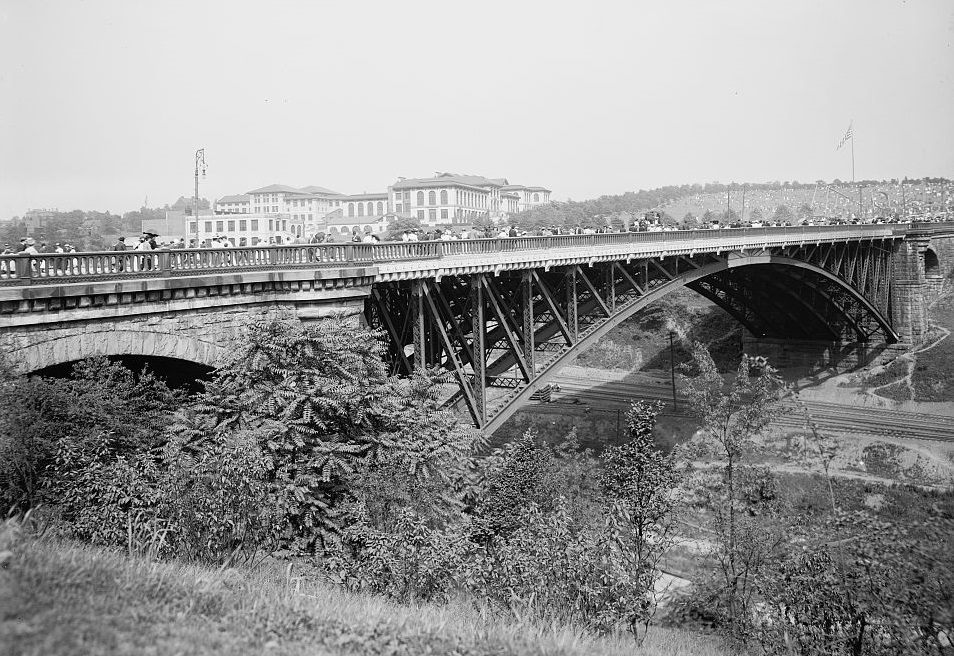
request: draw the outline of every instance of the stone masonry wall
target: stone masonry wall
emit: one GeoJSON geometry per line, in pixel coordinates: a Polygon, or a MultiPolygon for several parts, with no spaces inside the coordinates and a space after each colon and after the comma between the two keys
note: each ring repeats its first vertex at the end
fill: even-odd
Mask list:
{"type": "Polygon", "coordinates": [[[0,331],[0,349],[20,371],[28,372],[97,355],[122,355],[126,354],[175,358],[215,367],[250,319],[268,309],[290,312],[304,321],[318,320],[333,313],[355,316],[360,312],[360,302],[347,304],[306,304],[302,305],[273,303],[266,305],[254,303],[97,319],[19,326],[11,330],[0,331]]]}

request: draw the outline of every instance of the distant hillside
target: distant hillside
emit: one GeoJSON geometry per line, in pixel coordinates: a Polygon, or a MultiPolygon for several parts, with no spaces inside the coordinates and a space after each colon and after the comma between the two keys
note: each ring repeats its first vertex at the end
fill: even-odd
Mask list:
{"type": "Polygon", "coordinates": [[[884,180],[866,180],[853,183],[817,181],[812,183],[786,182],[748,183],[715,183],[669,186],[614,195],[605,195],[592,200],[557,202],[514,215],[513,221],[525,229],[548,225],[567,226],[627,225],[644,218],[647,212],[658,211],[664,223],[681,224],[688,213],[698,220],[708,211],[723,223],[738,221],[781,220],[793,223],[813,217],[852,219],[858,216],[893,218],[915,218],[946,211],[954,214],[954,184],[943,178],[884,180]],[[745,197],[744,217],[738,216],[742,210],[743,188],[745,197]],[[728,207],[732,212],[727,222],[724,215],[728,207]]]}

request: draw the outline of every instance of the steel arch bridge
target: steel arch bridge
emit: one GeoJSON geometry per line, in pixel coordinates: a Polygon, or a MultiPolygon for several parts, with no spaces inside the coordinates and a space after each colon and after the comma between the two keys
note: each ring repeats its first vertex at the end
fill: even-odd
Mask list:
{"type": "Polygon", "coordinates": [[[442,367],[454,373],[460,388],[457,397],[481,429],[491,432],[558,369],[619,322],[676,289],[687,286],[724,308],[756,337],[855,343],[919,342],[927,332],[927,300],[944,286],[947,273],[954,268],[954,222],[723,229],[371,244],[295,244],[269,247],[51,254],[0,256],[0,348],[28,371],[69,361],[78,354],[121,353],[183,358],[213,366],[253,313],[277,306],[293,312],[304,322],[332,315],[362,316],[386,335],[393,370],[404,374],[425,367],[442,367]]]}
{"type": "Polygon", "coordinates": [[[419,367],[442,367],[453,372],[461,389],[451,401],[463,401],[479,429],[492,433],[561,367],[617,324],[678,288],[689,287],[720,306],[757,337],[858,342],[895,342],[899,338],[889,322],[891,242],[881,239],[744,249],[728,252],[692,252],[671,256],[629,257],[617,260],[397,280],[374,285],[365,309],[369,324],[386,332],[394,372],[407,374],[419,367]]]}

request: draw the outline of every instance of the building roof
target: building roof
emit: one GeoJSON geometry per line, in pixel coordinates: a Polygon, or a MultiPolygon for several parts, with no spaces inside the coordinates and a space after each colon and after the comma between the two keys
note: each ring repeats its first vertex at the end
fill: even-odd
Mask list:
{"type": "Polygon", "coordinates": [[[502,191],[513,191],[522,190],[540,192],[538,191],[552,192],[552,190],[543,187],[537,186],[511,185],[506,185],[502,187],[502,191]]]}
{"type": "Polygon", "coordinates": [[[340,193],[323,187],[312,185],[301,187],[300,191],[311,194],[338,195],[340,193]]]}
{"type": "Polygon", "coordinates": [[[341,195],[336,197],[345,202],[351,201],[374,200],[388,200],[388,192],[381,192],[379,193],[371,193],[348,195],[341,195]]]}
{"type": "Polygon", "coordinates": [[[250,196],[246,194],[240,194],[238,195],[231,195],[225,196],[217,200],[216,203],[246,203],[250,202],[250,196]]]}
{"type": "Polygon", "coordinates": [[[426,187],[457,186],[466,186],[475,188],[494,187],[498,187],[503,186],[500,179],[489,179],[483,176],[469,175],[460,175],[448,173],[443,173],[441,175],[429,178],[410,179],[400,180],[391,186],[395,189],[402,189],[426,187]]]}
{"type": "Polygon", "coordinates": [[[278,184],[274,184],[247,192],[249,194],[274,193],[300,193],[301,190],[290,186],[278,184]]]}

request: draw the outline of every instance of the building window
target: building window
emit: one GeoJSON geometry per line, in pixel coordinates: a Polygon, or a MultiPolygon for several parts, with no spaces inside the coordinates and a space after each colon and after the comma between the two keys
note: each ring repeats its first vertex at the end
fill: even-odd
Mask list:
{"type": "Polygon", "coordinates": [[[208,233],[212,232],[213,228],[213,225],[211,221],[205,221],[204,224],[204,230],[207,234],[208,233]]]}
{"type": "Polygon", "coordinates": [[[448,197],[447,190],[441,190],[440,195],[440,204],[444,205],[448,204],[448,197]]]}
{"type": "Polygon", "coordinates": [[[395,212],[397,213],[401,213],[403,210],[403,206],[399,203],[398,202],[395,206],[395,212]]]}
{"type": "Polygon", "coordinates": [[[228,226],[228,231],[232,233],[235,229],[235,222],[234,220],[230,220],[227,222],[228,226]]]}
{"type": "Polygon", "coordinates": [[[368,216],[370,216],[374,215],[374,206],[373,202],[368,202],[367,206],[367,210],[368,216]]]}
{"type": "Polygon", "coordinates": [[[220,232],[224,231],[224,222],[220,220],[221,221],[216,221],[216,232],[220,232]]]}
{"type": "Polygon", "coordinates": [[[539,202],[539,195],[538,193],[534,193],[533,196],[533,202],[539,202]]]}
{"type": "Polygon", "coordinates": [[[436,205],[436,195],[434,191],[430,191],[429,193],[428,191],[428,205],[431,206],[436,205]]]}
{"type": "Polygon", "coordinates": [[[309,213],[307,217],[307,218],[309,221],[313,220],[313,214],[309,213]]]}
{"type": "Polygon", "coordinates": [[[416,195],[417,205],[419,207],[424,205],[424,200],[425,196],[423,191],[418,191],[416,195]]]}
{"type": "Polygon", "coordinates": [[[245,237],[240,237],[239,240],[239,247],[243,247],[247,246],[247,238],[245,237]]]}
{"type": "Polygon", "coordinates": [[[417,217],[419,221],[423,221],[425,216],[425,214],[424,210],[418,210],[417,213],[417,217]]]}
{"type": "Polygon", "coordinates": [[[282,230],[286,232],[288,231],[288,221],[286,220],[282,220],[282,230]]]}
{"type": "Polygon", "coordinates": [[[364,204],[362,203],[358,203],[357,206],[357,216],[359,217],[363,217],[364,215],[364,204]]]}
{"type": "Polygon", "coordinates": [[[435,209],[431,209],[429,210],[428,211],[428,217],[430,222],[432,223],[436,223],[437,217],[437,210],[435,209]]]}
{"type": "Polygon", "coordinates": [[[247,229],[247,220],[239,220],[239,230],[243,232],[248,230],[247,229]]]}
{"type": "Polygon", "coordinates": [[[441,209],[440,211],[441,215],[441,219],[444,220],[448,219],[448,210],[446,209],[441,209]]]}
{"type": "Polygon", "coordinates": [[[400,202],[401,200],[401,193],[399,192],[395,192],[394,197],[396,198],[394,198],[396,202],[400,202]]]}
{"type": "Polygon", "coordinates": [[[349,202],[347,212],[347,216],[352,217],[354,216],[354,204],[349,202]]]}
{"type": "Polygon", "coordinates": [[[259,227],[259,223],[257,219],[253,219],[250,221],[251,225],[251,227],[250,225],[252,231],[258,231],[259,227]]]}
{"type": "Polygon", "coordinates": [[[269,219],[269,232],[274,231],[274,221],[273,219],[269,219]]]}
{"type": "Polygon", "coordinates": [[[377,214],[379,215],[384,215],[383,202],[379,201],[378,203],[377,201],[377,214]]]}

